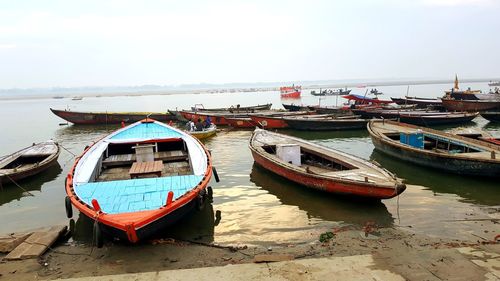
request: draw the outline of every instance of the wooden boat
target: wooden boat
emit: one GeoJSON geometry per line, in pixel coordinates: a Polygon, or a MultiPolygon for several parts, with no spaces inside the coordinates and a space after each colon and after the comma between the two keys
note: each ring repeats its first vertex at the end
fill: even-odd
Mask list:
{"type": "Polygon", "coordinates": [[[368,120],[364,119],[359,119],[354,116],[342,117],[316,117],[316,118],[308,116],[299,116],[295,117],[284,117],[283,120],[287,123],[289,128],[298,130],[317,131],[338,130],[361,129],[365,128],[368,120]]]}
{"type": "Polygon", "coordinates": [[[471,121],[479,115],[479,112],[467,113],[466,111],[461,113],[450,113],[433,115],[429,114],[419,114],[419,115],[404,113],[400,113],[398,117],[399,121],[404,123],[422,126],[431,126],[453,124],[457,124],[469,122],[471,121]]]}
{"type": "Polygon", "coordinates": [[[500,147],[495,145],[427,128],[392,121],[376,120],[371,120],[367,127],[373,143],[376,149],[384,153],[402,160],[416,164],[460,174],[495,177],[500,177],[500,147]]]}
{"type": "Polygon", "coordinates": [[[333,193],[376,199],[384,199],[391,198],[403,192],[406,188],[402,181],[386,170],[372,163],[340,151],[325,147],[300,139],[256,128],[251,137],[249,147],[256,164],[287,179],[307,187],[333,193]]]}
{"type": "Polygon", "coordinates": [[[250,106],[240,106],[239,104],[230,106],[231,107],[223,108],[204,108],[201,104],[201,108],[200,106],[191,107],[192,111],[207,112],[207,111],[212,112],[216,112],[225,111],[238,113],[241,112],[253,112],[266,110],[270,110],[272,105],[272,103],[267,103],[269,104],[250,106]]]}
{"type": "Polygon", "coordinates": [[[342,107],[338,106],[317,106],[309,108],[312,109],[318,114],[336,114],[343,115],[352,114],[352,113],[349,108],[342,107]]]}
{"type": "Polygon", "coordinates": [[[453,130],[452,129],[451,133],[456,135],[474,139],[483,141],[491,143],[498,145],[500,145],[500,138],[493,137],[493,135],[486,131],[474,128],[457,128],[453,130]]]}
{"type": "Polygon", "coordinates": [[[234,128],[254,128],[257,126],[255,122],[253,121],[252,121],[251,117],[245,117],[233,118],[227,117],[225,118],[229,126],[230,126],[234,128]]]}
{"type": "Polygon", "coordinates": [[[488,86],[492,87],[496,86],[500,86],[500,81],[495,81],[497,82],[492,82],[488,83],[488,86]]]}
{"type": "Polygon", "coordinates": [[[314,91],[314,90],[310,92],[311,95],[316,96],[326,96],[343,95],[349,95],[351,91],[350,89],[346,89],[330,90],[323,90],[323,92],[320,88],[319,92],[314,91]]]}
{"type": "Polygon", "coordinates": [[[195,137],[200,140],[205,139],[206,139],[215,135],[217,131],[217,128],[215,124],[211,124],[210,127],[206,128],[202,128],[204,129],[201,131],[187,131],[189,134],[195,137]]]}
{"type": "Polygon", "coordinates": [[[50,108],[50,109],[54,114],[63,119],[74,124],[83,125],[108,124],[132,123],[143,119],[147,117],[163,122],[173,121],[177,119],[170,112],[164,113],[140,112],[80,112],[64,110],[58,110],[50,108]]]}
{"type": "Polygon", "coordinates": [[[251,119],[258,127],[270,129],[283,129],[288,128],[288,124],[285,121],[283,116],[259,116],[253,115],[249,117],[251,118],[251,119]]]}
{"type": "Polygon", "coordinates": [[[282,104],[282,105],[286,110],[291,111],[307,111],[311,109],[307,106],[300,105],[288,104],[282,104]]]}
{"type": "Polygon", "coordinates": [[[280,87],[280,94],[282,98],[300,98],[301,94],[301,86],[297,86],[293,85],[293,86],[289,87],[291,86],[280,87]]]}
{"type": "Polygon", "coordinates": [[[345,98],[349,100],[352,100],[358,103],[359,104],[387,104],[392,103],[392,100],[381,100],[376,97],[374,98],[370,98],[365,96],[354,94],[350,94],[342,97],[345,98]]]}
{"type": "Polygon", "coordinates": [[[95,221],[94,226],[94,235],[98,246],[102,246],[102,233],[121,240],[135,242],[147,238],[183,217],[196,207],[201,208],[207,195],[211,193],[211,189],[208,185],[213,172],[210,154],[201,142],[183,131],[151,119],[145,119],[118,130],[101,139],[85,149],[84,153],[76,160],[66,179],[66,211],[69,218],[72,214],[72,205],[78,209],[81,213],[95,221]]]}
{"type": "Polygon", "coordinates": [[[0,185],[14,182],[37,174],[56,164],[60,151],[59,145],[55,142],[50,140],[45,142],[35,143],[31,146],[18,151],[2,158],[0,158],[0,185]]]}
{"type": "Polygon", "coordinates": [[[500,122],[500,110],[495,110],[497,111],[484,111],[480,113],[481,116],[486,119],[492,122],[500,122]]]}
{"type": "Polygon", "coordinates": [[[458,100],[454,99],[442,98],[443,105],[447,110],[452,111],[464,111],[473,112],[484,111],[493,109],[500,108],[500,99],[494,100],[458,100]]]}
{"type": "Polygon", "coordinates": [[[410,105],[414,104],[421,108],[425,108],[431,106],[442,106],[442,102],[440,99],[434,98],[428,98],[412,97],[406,96],[403,98],[397,98],[391,97],[391,100],[395,103],[399,105],[410,105]]]}

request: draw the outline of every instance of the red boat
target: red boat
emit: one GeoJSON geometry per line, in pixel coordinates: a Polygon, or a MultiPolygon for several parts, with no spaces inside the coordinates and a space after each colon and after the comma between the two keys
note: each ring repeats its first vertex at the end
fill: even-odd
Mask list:
{"type": "Polygon", "coordinates": [[[254,115],[250,116],[250,117],[254,123],[258,126],[262,128],[271,129],[281,129],[288,128],[288,124],[283,120],[283,116],[252,116],[254,115]]]}
{"type": "Polygon", "coordinates": [[[196,207],[202,208],[205,198],[211,196],[211,188],[208,187],[213,171],[210,153],[200,141],[182,131],[151,119],[146,119],[117,130],[86,148],[82,155],[77,158],[66,179],[65,187],[67,195],[65,203],[67,216],[72,217],[72,206],[76,207],[82,214],[95,221],[93,235],[98,247],[102,246],[103,234],[133,243],[149,237],[180,219],[196,207]]]}
{"type": "Polygon", "coordinates": [[[202,112],[183,111],[179,111],[179,115],[180,113],[184,119],[197,121],[199,119],[204,120],[208,117],[210,117],[212,123],[218,126],[225,126],[229,125],[229,124],[226,119],[226,115],[225,114],[206,112],[200,113],[202,112]]]}
{"type": "Polygon", "coordinates": [[[266,169],[287,179],[307,187],[333,193],[376,199],[385,199],[394,197],[403,192],[406,187],[399,178],[382,168],[372,163],[348,154],[296,138],[256,128],[251,137],[249,147],[256,163],[266,169]]]}
{"type": "Polygon", "coordinates": [[[226,117],[225,119],[229,125],[230,126],[234,128],[254,128],[256,127],[256,123],[252,121],[253,120],[249,117],[233,118],[226,117]]]}
{"type": "Polygon", "coordinates": [[[301,94],[301,86],[297,86],[293,85],[293,86],[289,87],[291,86],[280,87],[280,93],[282,98],[300,98],[301,94]]]}

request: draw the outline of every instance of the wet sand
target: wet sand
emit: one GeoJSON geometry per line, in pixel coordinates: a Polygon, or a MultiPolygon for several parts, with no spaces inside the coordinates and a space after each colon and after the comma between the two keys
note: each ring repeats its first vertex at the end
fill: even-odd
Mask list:
{"type": "MultiPolygon", "coordinates": [[[[0,266],[0,279],[11,280],[21,280],[50,279],[107,275],[217,266],[232,264],[252,263],[256,254],[287,254],[299,259],[315,257],[348,256],[366,254],[372,254],[378,267],[407,276],[420,273],[425,268],[430,268],[443,276],[464,278],[471,274],[470,270],[461,273],[464,268],[450,268],[448,260],[457,260],[454,253],[446,250],[461,247],[495,247],[494,243],[480,238],[476,241],[439,238],[413,233],[410,228],[378,228],[372,224],[363,227],[349,226],[329,229],[335,235],[330,239],[320,243],[319,238],[309,243],[281,244],[265,246],[230,245],[218,245],[209,243],[181,241],[167,238],[152,240],[136,245],[108,242],[102,249],[94,248],[87,244],[60,241],[41,258],[18,261],[1,261],[0,266]]],[[[485,238],[498,231],[500,225],[493,220],[479,222],[485,230],[485,238]]],[[[497,246],[494,251],[500,250],[497,246]]]]}

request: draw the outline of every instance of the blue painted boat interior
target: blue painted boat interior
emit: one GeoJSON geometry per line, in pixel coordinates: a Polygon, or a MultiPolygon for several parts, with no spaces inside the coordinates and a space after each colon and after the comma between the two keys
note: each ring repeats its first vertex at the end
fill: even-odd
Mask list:
{"type": "Polygon", "coordinates": [[[201,181],[203,176],[191,175],[184,175],[180,176],[174,176],[154,178],[147,178],[99,182],[93,182],[77,185],[74,189],[78,197],[92,207],[91,200],[96,199],[104,213],[115,214],[151,210],[155,210],[166,204],[167,196],[169,191],[174,191],[174,199],[178,198],[196,186],[201,181]]]}
{"type": "Polygon", "coordinates": [[[168,138],[178,138],[182,136],[182,134],[178,132],[168,128],[155,123],[142,123],[123,131],[111,137],[112,140],[129,139],[143,138],[145,139],[168,138]]]}

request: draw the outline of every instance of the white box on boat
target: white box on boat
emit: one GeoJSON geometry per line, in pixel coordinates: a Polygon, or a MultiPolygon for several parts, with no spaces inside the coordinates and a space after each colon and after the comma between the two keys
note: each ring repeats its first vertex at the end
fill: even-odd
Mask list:
{"type": "Polygon", "coordinates": [[[276,154],[278,158],[286,162],[291,163],[294,165],[300,166],[301,164],[301,158],[300,145],[294,144],[277,144],[276,147],[276,154]]]}

